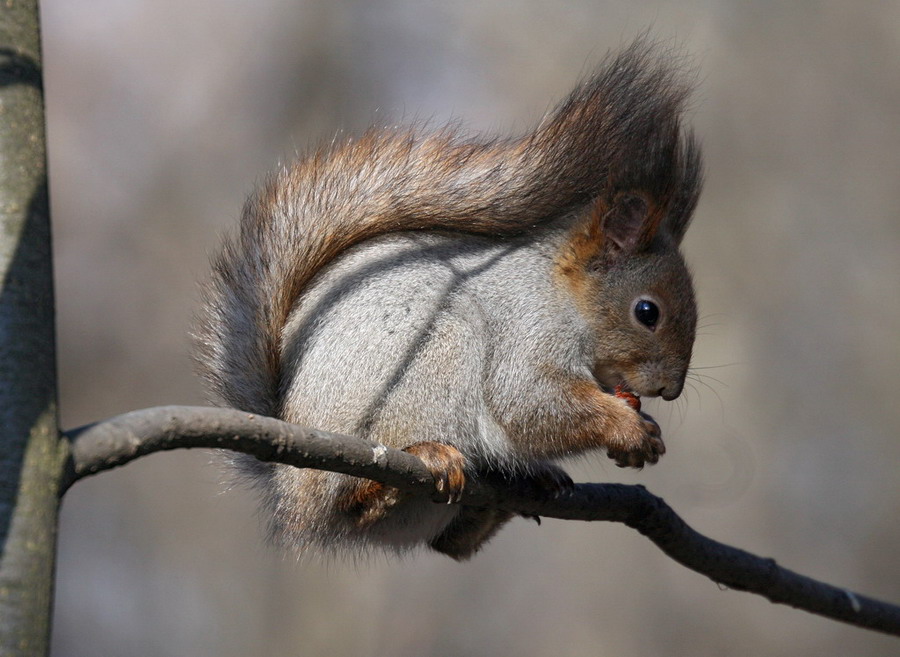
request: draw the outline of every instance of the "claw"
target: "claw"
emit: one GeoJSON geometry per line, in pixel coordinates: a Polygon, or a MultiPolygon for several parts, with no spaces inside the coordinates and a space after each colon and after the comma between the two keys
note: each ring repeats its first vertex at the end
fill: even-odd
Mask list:
{"type": "Polygon", "coordinates": [[[459,450],[447,444],[434,442],[423,442],[408,446],[403,450],[420,458],[430,470],[435,481],[435,491],[437,495],[433,501],[449,504],[456,504],[461,500],[465,484],[465,458],[459,450]]]}

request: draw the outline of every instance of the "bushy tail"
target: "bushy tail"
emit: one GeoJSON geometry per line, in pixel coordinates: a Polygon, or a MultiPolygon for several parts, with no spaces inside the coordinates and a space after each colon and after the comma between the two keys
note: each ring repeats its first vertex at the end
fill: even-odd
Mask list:
{"type": "Polygon", "coordinates": [[[607,58],[596,75],[576,88],[531,134],[515,139],[465,138],[450,128],[429,135],[410,131],[371,129],[360,138],[321,149],[275,174],[246,202],[238,234],[225,240],[221,253],[215,259],[196,330],[197,360],[216,393],[232,407],[267,415],[279,414],[281,332],[296,300],[313,275],[350,246],[384,233],[409,230],[440,229],[495,235],[513,235],[559,216],[615,189],[640,188],[657,197],[668,197],[689,215],[699,186],[699,156],[691,135],[683,136],[679,121],[690,89],[674,64],[645,39],[640,39],[618,54],[607,58]]]}

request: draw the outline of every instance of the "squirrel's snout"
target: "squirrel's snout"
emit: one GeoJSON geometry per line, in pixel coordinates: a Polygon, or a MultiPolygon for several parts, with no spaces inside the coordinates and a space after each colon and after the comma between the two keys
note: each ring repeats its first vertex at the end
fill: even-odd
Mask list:
{"type": "Polygon", "coordinates": [[[667,369],[660,364],[653,364],[645,367],[642,371],[636,372],[634,376],[628,377],[633,386],[633,390],[642,397],[661,397],[667,401],[671,401],[678,398],[684,388],[684,380],[687,372],[680,372],[667,369]]]}
{"type": "Polygon", "coordinates": [[[685,379],[685,375],[681,375],[676,378],[663,377],[651,382],[647,382],[651,384],[645,387],[650,388],[641,394],[645,396],[660,397],[667,401],[671,401],[679,397],[683,390],[685,379]]]}
{"type": "Polygon", "coordinates": [[[676,385],[671,385],[659,389],[658,394],[660,396],[667,401],[671,401],[679,397],[683,388],[683,381],[679,381],[676,385]]]}
{"type": "Polygon", "coordinates": [[[683,372],[675,378],[664,382],[664,384],[658,391],[658,395],[667,401],[671,401],[679,397],[683,390],[686,376],[686,372],[683,372]]]}

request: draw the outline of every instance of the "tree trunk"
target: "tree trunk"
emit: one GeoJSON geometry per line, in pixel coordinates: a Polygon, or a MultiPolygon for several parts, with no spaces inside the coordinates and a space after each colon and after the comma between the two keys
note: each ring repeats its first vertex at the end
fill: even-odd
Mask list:
{"type": "Polygon", "coordinates": [[[59,498],[59,484],[66,455],[66,443],[60,439],[57,421],[55,341],[50,236],[46,170],[44,119],[38,9],[36,0],[9,0],[0,7],[0,223],[0,443],[0,651],[0,655],[44,655],[48,653],[59,498]]]}

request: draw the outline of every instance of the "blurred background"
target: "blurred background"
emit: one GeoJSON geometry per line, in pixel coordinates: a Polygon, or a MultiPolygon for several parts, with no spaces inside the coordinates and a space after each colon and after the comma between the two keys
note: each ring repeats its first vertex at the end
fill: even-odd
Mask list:
{"type": "MultiPolygon", "coordinates": [[[[43,0],[43,20],[58,304],[62,417],[65,428],[145,406],[204,403],[204,388],[192,372],[187,335],[200,281],[222,231],[237,222],[243,198],[266,171],[317,142],[379,122],[461,119],[474,130],[520,132],[532,124],[607,52],[649,27],[663,41],[681,44],[701,70],[690,118],[705,146],[708,182],[684,248],[696,274],[702,319],[694,363],[698,377],[678,402],[647,405],[662,425],[670,451],[657,467],[625,473],[599,455],[571,466],[576,480],[640,482],[665,499],[697,530],[813,577],[900,603],[900,408],[894,392],[900,355],[900,3],[683,1],[447,2],[316,0],[43,0]]],[[[897,655],[900,643],[720,587],[668,559],[643,537],[619,524],[514,521],[475,560],[461,565],[427,552],[400,561],[296,562],[264,545],[252,493],[227,490],[209,452],[181,452],[154,456],[78,484],[64,499],[53,649],[56,657],[198,655],[472,656],[489,655],[897,655]]]]}

